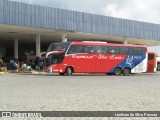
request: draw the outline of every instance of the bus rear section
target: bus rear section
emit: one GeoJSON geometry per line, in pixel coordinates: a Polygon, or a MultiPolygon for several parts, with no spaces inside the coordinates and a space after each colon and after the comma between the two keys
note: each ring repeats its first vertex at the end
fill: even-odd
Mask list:
{"type": "Polygon", "coordinates": [[[156,53],[154,52],[148,52],[148,56],[147,67],[147,71],[145,72],[149,73],[152,72],[156,72],[157,66],[156,53]]]}

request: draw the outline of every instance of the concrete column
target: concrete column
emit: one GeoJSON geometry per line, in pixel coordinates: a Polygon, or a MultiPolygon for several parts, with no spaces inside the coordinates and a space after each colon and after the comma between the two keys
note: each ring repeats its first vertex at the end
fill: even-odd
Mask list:
{"type": "Polygon", "coordinates": [[[124,37],[123,40],[123,44],[128,44],[127,37],[124,37]]]}
{"type": "Polygon", "coordinates": [[[14,42],[14,59],[18,59],[18,39],[15,39],[14,42]]]}
{"type": "Polygon", "coordinates": [[[41,57],[40,52],[41,52],[40,47],[41,43],[40,45],[40,37],[39,33],[36,37],[36,57],[40,57],[39,58],[41,57]]]}
{"type": "Polygon", "coordinates": [[[62,42],[67,42],[67,34],[62,34],[62,42]]]}

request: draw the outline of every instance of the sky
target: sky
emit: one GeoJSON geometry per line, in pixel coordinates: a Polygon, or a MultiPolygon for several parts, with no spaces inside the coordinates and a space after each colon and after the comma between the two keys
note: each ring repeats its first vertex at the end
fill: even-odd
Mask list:
{"type": "MultiPolygon", "coordinates": [[[[9,0],[11,1],[15,1],[27,3],[29,4],[33,4],[52,7],[56,8],[60,8],[65,9],[77,11],[84,12],[109,16],[115,17],[128,19],[135,20],[152,23],[160,24],[160,4],[160,0],[9,0]]],[[[158,52],[160,56],[160,47],[158,46],[154,47],[148,49],[151,51],[158,51],[158,52]]]]}

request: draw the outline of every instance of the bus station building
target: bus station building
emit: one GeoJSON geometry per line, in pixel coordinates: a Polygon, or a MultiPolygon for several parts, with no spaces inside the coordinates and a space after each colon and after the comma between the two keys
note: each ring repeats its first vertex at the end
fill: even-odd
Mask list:
{"type": "Polygon", "coordinates": [[[0,57],[7,61],[11,59],[26,59],[28,55],[30,57],[35,56],[40,57],[42,52],[46,51],[47,47],[54,42],[79,41],[102,41],[115,43],[132,44],[144,44],[150,46],[160,45],[160,24],[155,24],[138,21],[117,18],[106,16],[88,13],[74,11],[62,9],[36,5],[5,0],[0,0],[0,57]]]}

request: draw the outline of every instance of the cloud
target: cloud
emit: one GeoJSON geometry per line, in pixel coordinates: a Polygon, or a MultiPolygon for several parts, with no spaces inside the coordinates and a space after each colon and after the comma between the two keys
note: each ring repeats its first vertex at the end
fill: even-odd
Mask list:
{"type": "Polygon", "coordinates": [[[157,4],[160,4],[160,1],[156,0],[152,1],[149,1],[149,2],[145,0],[135,0],[133,1],[126,2],[128,1],[126,1],[124,6],[120,5],[122,4],[114,3],[108,4],[105,8],[105,15],[107,15],[115,17],[129,19],[142,21],[147,22],[156,23],[160,23],[160,19],[159,15],[160,9],[157,4]]]}
{"type": "Polygon", "coordinates": [[[129,17],[129,12],[127,8],[123,9],[118,9],[117,5],[118,6],[116,3],[114,3],[107,5],[107,7],[105,9],[105,11],[106,15],[114,17],[124,18],[128,19],[129,17]]]}

